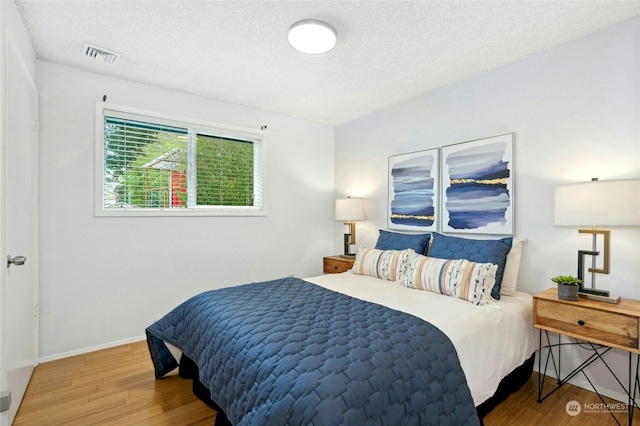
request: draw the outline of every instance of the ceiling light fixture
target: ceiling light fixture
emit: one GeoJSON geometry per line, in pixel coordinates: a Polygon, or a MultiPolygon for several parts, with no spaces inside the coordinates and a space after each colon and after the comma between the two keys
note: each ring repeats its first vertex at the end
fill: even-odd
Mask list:
{"type": "Polygon", "coordinates": [[[315,20],[303,20],[292,25],[289,30],[288,41],[295,49],[305,53],[314,54],[324,53],[330,50],[335,46],[337,39],[337,35],[335,30],[331,26],[324,22],[315,20]]]}

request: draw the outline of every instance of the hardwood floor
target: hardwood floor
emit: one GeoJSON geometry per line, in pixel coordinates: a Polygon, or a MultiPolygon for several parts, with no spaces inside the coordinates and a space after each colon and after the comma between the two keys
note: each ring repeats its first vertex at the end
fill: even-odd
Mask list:
{"type": "Polygon", "coordinates": [[[195,397],[191,391],[192,381],[173,376],[160,380],[154,378],[153,367],[147,347],[144,341],[41,364],[36,368],[14,422],[14,426],[31,425],[156,425],[212,425],[215,420],[215,412],[195,397]]]}
{"type": "MultiPolygon", "coordinates": [[[[521,425],[525,426],[544,425],[608,426],[617,424],[609,412],[601,409],[601,401],[595,393],[569,384],[564,385],[541,403],[537,403],[537,388],[538,374],[534,371],[528,382],[517,392],[511,395],[483,418],[485,426],[506,426],[521,425]],[[572,401],[578,402],[581,412],[574,416],[567,414],[566,405],[572,401]]],[[[620,425],[627,425],[627,417],[626,404],[604,397],[605,403],[612,404],[622,404],[624,413],[617,413],[616,417],[620,425]]],[[[545,389],[551,390],[555,385],[555,381],[548,377],[545,381],[545,389]]],[[[634,416],[633,425],[640,425],[640,411],[636,410],[634,416]]]]}
{"type": "MultiPolygon", "coordinates": [[[[96,425],[213,425],[216,412],[197,399],[191,392],[191,381],[174,376],[158,380],[154,378],[153,368],[145,341],[112,348],[42,364],[36,368],[13,426],[96,425]]],[[[537,403],[537,376],[535,372],[528,383],[517,393],[513,394],[485,417],[484,422],[485,426],[540,425],[562,425],[603,426],[616,424],[608,412],[588,413],[584,411],[573,417],[567,414],[565,407],[569,401],[576,401],[583,406],[600,402],[594,393],[569,385],[565,385],[542,403],[537,403]]],[[[626,425],[626,414],[618,414],[620,423],[626,425]]],[[[640,425],[640,413],[636,413],[633,425],[640,425]]]]}

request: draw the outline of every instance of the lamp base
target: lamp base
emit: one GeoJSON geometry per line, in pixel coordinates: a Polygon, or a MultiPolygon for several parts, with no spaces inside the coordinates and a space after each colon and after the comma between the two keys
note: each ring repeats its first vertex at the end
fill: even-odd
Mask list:
{"type": "Polygon", "coordinates": [[[355,258],[356,255],[354,254],[341,254],[340,257],[343,258],[347,258],[351,259],[355,258]]]}
{"type": "Polygon", "coordinates": [[[620,296],[618,295],[611,294],[605,295],[582,292],[583,291],[579,292],[579,296],[585,297],[586,298],[590,300],[594,300],[604,302],[615,304],[619,302],[620,300],[620,296]]]}
{"type": "Polygon", "coordinates": [[[594,295],[601,296],[605,296],[605,297],[609,296],[610,292],[607,290],[601,290],[591,287],[593,288],[586,288],[581,285],[580,285],[579,289],[579,293],[594,295]]]}

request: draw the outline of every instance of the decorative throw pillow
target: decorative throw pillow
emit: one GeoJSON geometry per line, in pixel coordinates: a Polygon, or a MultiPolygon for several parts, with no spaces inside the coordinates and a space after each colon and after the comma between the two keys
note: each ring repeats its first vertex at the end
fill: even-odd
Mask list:
{"type": "Polygon", "coordinates": [[[514,238],[512,246],[507,256],[504,272],[500,289],[500,295],[513,296],[515,295],[516,288],[519,269],[523,247],[527,239],[519,238],[514,238]]]}
{"type": "Polygon", "coordinates": [[[468,301],[475,305],[483,305],[492,302],[491,291],[495,283],[495,276],[497,265],[486,263],[479,263],[471,262],[465,259],[440,259],[414,254],[409,258],[405,272],[401,279],[401,283],[406,287],[425,290],[463,299],[468,301]]]}
{"type": "Polygon", "coordinates": [[[397,281],[404,273],[409,256],[414,253],[413,250],[404,250],[400,251],[394,250],[382,250],[359,247],[354,264],[351,270],[354,273],[360,275],[366,275],[391,281],[397,281]]]}
{"type": "Polygon", "coordinates": [[[511,248],[513,238],[507,238],[492,240],[469,239],[442,235],[443,234],[433,233],[433,242],[430,249],[429,256],[437,258],[450,259],[464,259],[480,263],[492,263],[498,266],[495,278],[495,284],[491,292],[492,297],[497,300],[500,300],[500,292],[504,271],[507,256],[511,248]]]}
{"type": "Polygon", "coordinates": [[[384,230],[379,230],[379,236],[374,249],[385,250],[400,250],[411,249],[420,254],[426,254],[427,249],[430,237],[430,234],[406,234],[386,231],[384,230]]]}

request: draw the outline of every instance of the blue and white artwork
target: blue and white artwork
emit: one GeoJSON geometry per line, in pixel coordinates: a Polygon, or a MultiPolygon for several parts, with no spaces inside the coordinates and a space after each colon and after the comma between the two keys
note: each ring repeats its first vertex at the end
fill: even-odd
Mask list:
{"type": "Polygon", "coordinates": [[[439,173],[439,160],[438,149],[423,151],[389,157],[389,187],[388,210],[388,229],[402,230],[437,231],[437,215],[439,210],[438,201],[439,173]]]}
{"type": "Polygon", "coordinates": [[[514,231],[513,214],[514,199],[513,184],[513,133],[449,146],[442,147],[443,171],[442,232],[452,232],[512,235],[514,231]]]}

